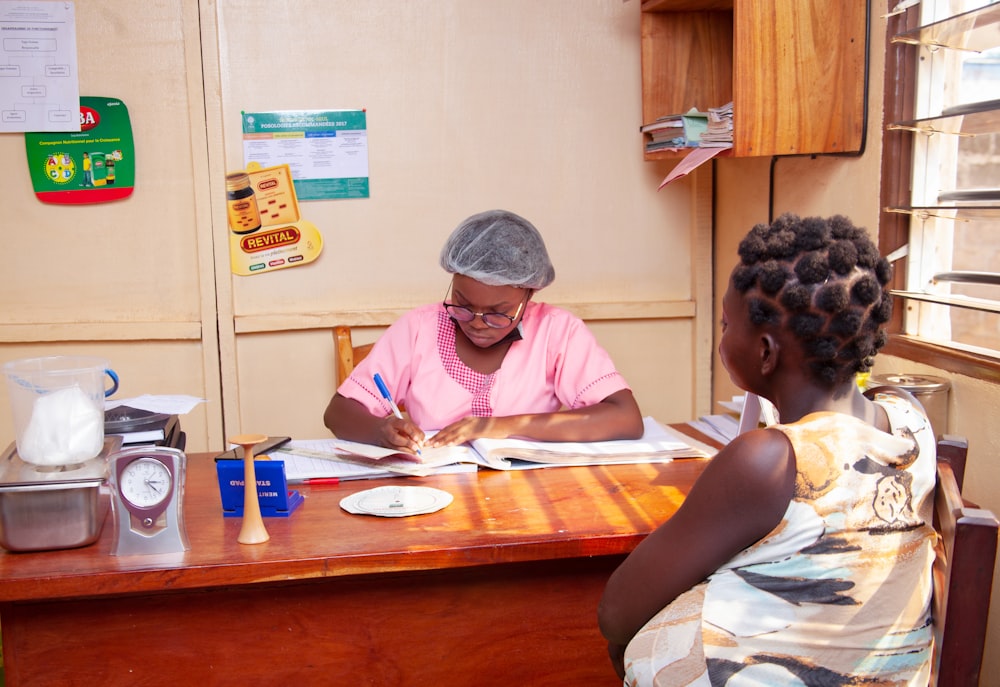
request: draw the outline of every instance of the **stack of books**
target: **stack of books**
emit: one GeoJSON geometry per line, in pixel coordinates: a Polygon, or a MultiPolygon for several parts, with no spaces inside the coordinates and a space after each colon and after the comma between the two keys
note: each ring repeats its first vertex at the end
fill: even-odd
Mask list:
{"type": "Polygon", "coordinates": [[[639,129],[646,137],[646,150],[656,150],[673,147],[684,147],[683,122],[678,118],[671,117],[660,117],[652,123],[644,125],[639,129]]]}
{"type": "Polygon", "coordinates": [[[181,430],[178,416],[152,412],[123,405],[105,411],[105,435],[121,435],[123,448],[147,445],[164,446],[184,450],[187,435],[181,430]]]}
{"type": "Polygon", "coordinates": [[[708,114],[693,108],[685,113],[668,115],[657,118],[654,122],[643,125],[640,129],[646,139],[646,151],[677,149],[698,147],[701,135],[706,131],[708,123],[708,114]]]}
{"type": "Polygon", "coordinates": [[[701,135],[700,142],[701,147],[717,147],[730,148],[733,144],[733,103],[731,102],[723,106],[709,109],[706,131],[701,135]]]}

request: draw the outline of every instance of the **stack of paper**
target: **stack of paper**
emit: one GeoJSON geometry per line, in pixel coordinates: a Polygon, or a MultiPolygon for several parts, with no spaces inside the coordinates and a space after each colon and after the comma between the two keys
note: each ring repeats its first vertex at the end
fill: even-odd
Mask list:
{"type": "Polygon", "coordinates": [[[715,414],[701,416],[698,420],[690,421],[688,424],[709,437],[723,444],[727,444],[738,434],[738,419],[728,414],[715,414]]]}
{"type": "Polygon", "coordinates": [[[707,436],[726,444],[741,433],[762,426],[772,426],[778,422],[777,410],[770,402],[754,394],[747,393],[733,396],[731,401],[723,401],[719,403],[728,413],[701,416],[698,420],[687,423],[707,436]]]}
{"type": "Polygon", "coordinates": [[[271,458],[285,461],[287,478],[291,481],[333,477],[344,480],[380,478],[400,475],[425,476],[436,474],[477,471],[476,454],[468,446],[452,446],[425,450],[421,458],[382,447],[331,438],[320,440],[294,440],[270,453],[271,458]]]}
{"type": "Polygon", "coordinates": [[[715,147],[730,148],[733,144],[733,103],[731,102],[723,106],[709,109],[706,130],[700,138],[700,146],[705,147],[715,147]]]}

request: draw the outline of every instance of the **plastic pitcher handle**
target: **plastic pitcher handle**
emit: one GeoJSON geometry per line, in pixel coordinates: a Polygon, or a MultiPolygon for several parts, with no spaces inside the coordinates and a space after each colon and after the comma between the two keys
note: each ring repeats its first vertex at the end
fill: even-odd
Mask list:
{"type": "Polygon", "coordinates": [[[112,387],[109,389],[105,389],[104,396],[109,397],[117,391],[119,387],[119,378],[116,372],[109,368],[105,369],[105,373],[112,379],[112,387]]]}

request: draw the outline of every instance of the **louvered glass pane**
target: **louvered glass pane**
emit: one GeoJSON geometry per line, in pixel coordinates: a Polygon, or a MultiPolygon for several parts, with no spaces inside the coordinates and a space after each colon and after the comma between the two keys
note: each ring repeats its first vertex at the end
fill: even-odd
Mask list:
{"type": "Polygon", "coordinates": [[[1000,288],[988,274],[1000,271],[1000,3],[924,0],[921,23],[939,22],[951,13],[959,13],[990,4],[987,9],[974,12],[974,40],[963,42],[961,21],[950,24],[948,43],[953,49],[923,46],[919,50],[916,120],[899,125],[923,133],[915,136],[912,210],[907,287],[906,331],[924,338],[982,348],[1000,349],[1000,288]],[[974,281],[965,278],[973,272],[987,275],[974,281]]]}

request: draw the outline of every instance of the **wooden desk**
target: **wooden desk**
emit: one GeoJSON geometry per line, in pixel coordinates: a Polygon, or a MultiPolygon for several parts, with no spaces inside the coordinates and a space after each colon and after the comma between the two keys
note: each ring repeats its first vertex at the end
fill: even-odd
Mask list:
{"type": "Polygon", "coordinates": [[[290,518],[266,518],[271,541],[254,547],[237,544],[240,518],[224,518],[211,456],[190,455],[184,508],[191,549],[181,557],[111,557],[112,522],[109,516],[99,541],[86,548],[50,552],[0,553],[0,617],[7,685],[323,685],[618,685],[596,624],[596,607],[609,573],[647,533],[673,514],[706,462],[686,459],[668,464],[471,473],[300,487],[306,500],[290,518]],[[450,491],[455,502],[437,513],[404,519],[352,515],[339,508],[339,499],[356,491],[385,484],[424,484],[450,491]]]}

